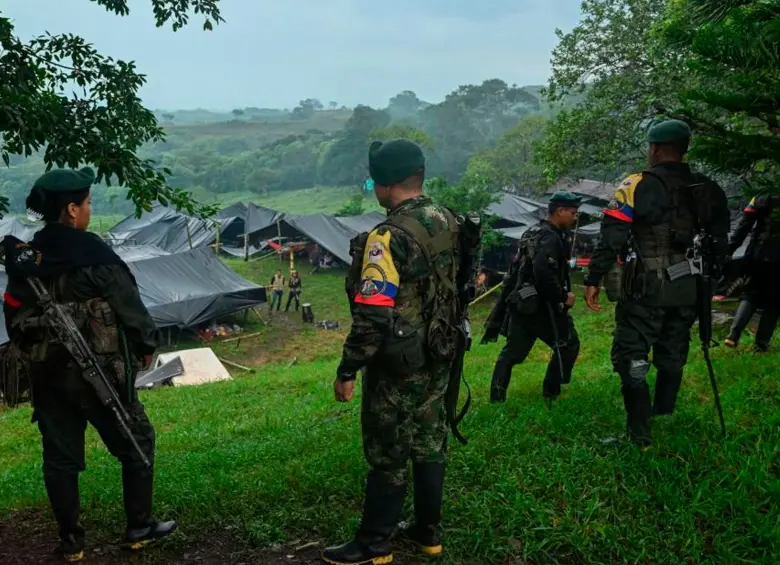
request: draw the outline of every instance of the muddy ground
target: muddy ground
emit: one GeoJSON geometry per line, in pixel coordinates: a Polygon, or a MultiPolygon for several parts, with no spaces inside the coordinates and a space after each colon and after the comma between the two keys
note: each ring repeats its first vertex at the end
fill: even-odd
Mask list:
{"type": "MultiPolygon", "coordinates": [[[[322,540],[299,540],[287,546],[271,548],[260,548],[250,546],[228,531],[216,531],[200,539],[186,536],[179,531],[168,540],[147,548],[142,552],[129,552],[120,548],[117,540],[95,539],[88,534],[84,565],[285,565],[322,565],[318,555],[323,546],[322,540]]],[[[47,510],[21,512],[0,521],[0,565],[60,565],[65,562],[55,552],[57,543],[56,528],[47,510]]],[[[394,553],[394,565],[421,565],[432,561],[415,555],[414,548],[399,545],[394,553]]]]}

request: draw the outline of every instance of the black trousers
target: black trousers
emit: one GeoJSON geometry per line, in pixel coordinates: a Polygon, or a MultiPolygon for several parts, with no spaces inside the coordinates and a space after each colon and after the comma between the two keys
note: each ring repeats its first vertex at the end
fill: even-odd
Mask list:
{"type": "Polygon", "coordinates": [[[288,299],[286,305],[285,311],[288,311],[290,307],[292,301],[295,300],[295,310],[298,311],[300,304],[300,291],[290,291],[288,294],[288,299]]]}
{"type": "MultiPolygon", "coordinates": [[[[146,467],[129,440],[123,436],[117,423],[113,411],[101,405],[92,389],[83,381],[75,386],[55,387],[36,377],[33,421],[37,421],[43,443],[43,474],[48,495],[62,538],[80,531],[79,518],[80,508],[79,473],[85,471],[85,434],[87,423],[92,424],[111,454],[121,462],[125,510],[128,528],[141,528],[152,524],[153,470],[146,467]]],[[[155,431],[138,399],[134,397],[125,407],[131,418],[129,426],[135,439],[153,466],[155,450],[155,431]]],[[[70,386],[77,381],[71,378],[66,380],[70,386]]],[[[53,374],[50,379],[58,379],[53,374]]]]}
{"type": "Polygon", "coordinates": [[[780,301],[776,287],[776,280],[777,274],[780,270],[780,263],[758,262],[750,262],[747,267],[751,278],[744,292],[741,297],[741,301],[730,330],[729,337],[737,343],[753,315],[761,308],[763,311],[760,318],[757,332],[755,338],[755,345],[761,349],[767,349],[780,317],[780,301]]]}
{"type": "Polygon", "coordinates": [[[651,444],[650,419],[652,415],[671,414],[674,409],[689,351],[691,328],[696,318],[695,306],[659,307],[637,300],[617,303],[615,317],[616,326],[611,354],[614,370],[619,374],[627,417],[627,430],[632,440],[640,444],[651,444]],[[658,370],[654,402],[651,404],[647,375],[650,369],[649,356],[652,350],[653,363],[658,370]]]}
{"type": "Polygon", "coordinates": [[[491,401],[498,402],[505,401],[513,367],[525,361],[537,340],[541,340],[552,349],[552,357],[548,365],[542,388],[542,395],[547,398],[554,398],[560,395],[562,384],[569,384],[580,347],[580,343],[572,317],[567,313],[554,312],[552,316],[543,303],[542,311],[532,316],[511,315],[507,340],[496,362],[491,383],[491,401]],[[560,362],[556,346],[556,333],[560,355],[560,362]]]}

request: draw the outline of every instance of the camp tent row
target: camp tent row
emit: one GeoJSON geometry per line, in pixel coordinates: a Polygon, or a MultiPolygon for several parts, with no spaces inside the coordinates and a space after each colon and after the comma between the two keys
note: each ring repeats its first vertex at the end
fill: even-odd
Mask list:
{"type": "MultiPolygon", "coordinates": [[[[218,259],[212,249],[205,247],[179,253],[169,253],[156,247],[148,246],[119,246],[114,249],[128,265],[138,284],[140,295],[159,331],[172,328],[185,329],[266,303],[266,289],[242,278],[218,259]]],[[[0,310],[0,345],[8,341],[3,317],[0,310]]],[[[0,269],[0,289],[5,289],[7,281],[5,271],[0,269]]]]}

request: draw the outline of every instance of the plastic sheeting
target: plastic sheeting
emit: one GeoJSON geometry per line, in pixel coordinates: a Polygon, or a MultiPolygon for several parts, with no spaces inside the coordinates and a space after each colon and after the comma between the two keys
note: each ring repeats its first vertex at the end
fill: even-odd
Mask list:
{"type": "Polygon", "coordinates": [[[140,294],[158,329],[173,327],[186,328],[264,303],[266,299],[265,289],[242,278],[221,262],[210,248],[200,248],[191,251],[164,256],[154,257],[127,263],[137,280],[140,294]]]}
{"type": "Polygon", "coordinates": [[[547,216],[547,204],[528,198],[504,192],[501,197],[500,201],[491,205],[486,212],[491,215],[495,216],[499,219],[493,223],[494,227],[501,228],[532,225],[547,216]]]}
{"type": "Polygon", "coordinates": [[[127,217],[112,228],[107,234],[107,238],[112,245],[153,245],[171,253],[175,253],[210,245],[217,240],[217,222],[220,226],[220,232],[224,235],[231,225],[238,221],[237,217],[219,218],[204,220],[188,216],[173,209],[157,204],[150,213],[144,213],[139,219],[132,215],[127,217]]]}
{"type": "Polygon", "coordinates": [[[319,214],[300,216],[287,215],[279,222],[279,226],[273,225],[254,233],[251,240],[254,245],[264,239],[275,237],[281,232],[282,237],[293,238],[303,237],[314,242],[339,260],[346,264],[350,264],[349,245],[351,239],[361,232],[370,230],[385,219],[384,215],[374,212],[365,215],[339,218],[324,214],[319,214]]]}
{"type": "Polygon", "coordinates": [[[37,231],[41,229],[44,225],[43,223],[33,224],[26,223],[15,217],[11,216],[0,218],[0,243],[6,235],[11,235],[23,241],[29,241],[37,231]]]}
{"type": "MultiPolygon", "coordinates": [[[[143,303],[149,311],[158,329],[174,327],[183,328],[191,327],[206,321],[250,308],[266,302],[266,289],[242,278],[221,262],[211,248],[202,248],[183,253],[154,255],[160,251],[150,247],[124,248],[116,249],[126,262],[136,278],[143,303]]],[[[5,322],[0,309],[0,344],[7,342],[5,322]]],[[[6,286],[6,275],[4,270],[0,270],[0,297],[6,286]]]]}
{"type": "Polygon", "coordinates": [[[380,223],[387,219],[386,215],[378,212],[372,212],[367,214],[355,216],[335,217],[335,220],[347,228],[357,233],[365,232],[369,232],[380,223]]]}

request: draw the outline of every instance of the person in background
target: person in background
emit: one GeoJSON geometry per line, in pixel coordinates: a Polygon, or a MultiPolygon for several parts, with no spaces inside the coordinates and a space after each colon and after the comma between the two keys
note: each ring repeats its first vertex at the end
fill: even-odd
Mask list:
{"type": "Polygon", "coordinates": [[[310,260],[313,267],[311,273],[312,275],[316,273],[320,270],[321,263],[322,253],[318,244],[314,244],[314,245],[310,254],[310,260]]]}
{"type": "Polygon", "coordinates": [[[746,273],[750,278],[743,293],[728,336],[725,341],[725,345],[733,348],[737,346],[742,333],[757,310],[762,309],[754,346],[755,352],[766,352],[780,316],[780,297],[775,288],[777,274],[780,270],[780,209],[775,198],[765,192],[753,198],[744,210],[729,245],[729,257],[740,248],[749,234],[752,236],[745,255],[747,264],[746,273]]]}
{"type": "Polygon", "coordinates": [[[285,280],[280,269],[277,269],[271,280],[270,285],[272,292],[272,299],[270,305],[270,310],[272,311],[275,304],[278,312],[280,310],[284,289],[285,280]]]}
{"type": "Polygon", "coordinates": [[[302,288],[302,283],[299,275],[296,270],[290,270],[290,278],[288,282],[288,299],[286,305],[285,312],[289,311],[290,305],[294,298],[295,301],[295,307],[296,313],[299,309],[300,303],[300,296],[302,288]]]}

